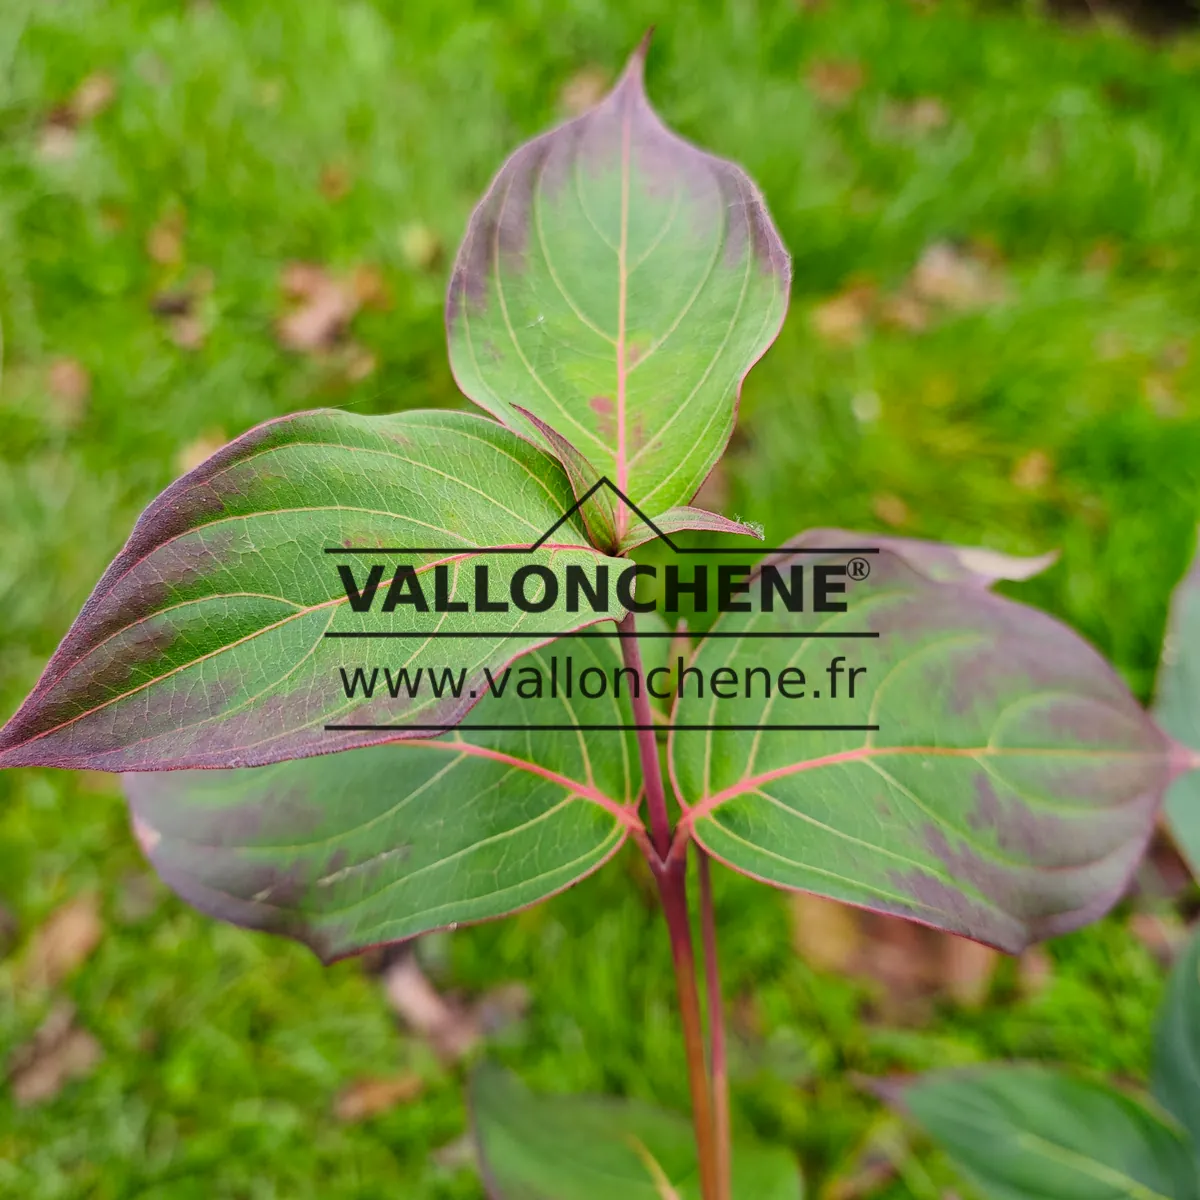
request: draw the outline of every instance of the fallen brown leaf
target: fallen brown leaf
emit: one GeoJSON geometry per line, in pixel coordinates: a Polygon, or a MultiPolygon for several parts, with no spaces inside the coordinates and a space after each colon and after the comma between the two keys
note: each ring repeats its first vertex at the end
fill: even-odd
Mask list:
{"type": "Polygon", "coordinates": [[[1164,967],[1171,964],[1188,937],[1188,931],[1182,920],[1174,913],[1135,912],[1129,918],[1129,929],[1141,944],[1146,947],[1164,967]]]}
{"type": "Polygon", "coordinates": [[[97,897],[89,892],[71,899],[54,911],[31,938],[24,961],[24,978],[32,987],[52,988],[66,978],[84,962],[98,946],[105,932],[97,897]]]}
{"type": "Polygon", "coordinates": [[[1052,463],[1048,453],[1039,449],[1033,449],[1026,454],[1014,465],[1011,475],[1011,481],[1018,489],[1029,492],[1037,492],[1046,486],[1052,475],[1052,463]]]}
{"type": "Polygon", "coordinates": [[[1100,238],[1090,247],[1083,264],[1088,271],[1106,272],[1111,270],[1119,263],[1121,250],[1119,244],[1110,238],[1100,238]]]}
{"type": "Polygon", "coordinates": [[[910,511],[907,504],[899,497],[888,493],[881,493],[872,498],[872,510],[880,520],[891,527],[898,528],[906,526],[910,520],[910,511]]]}
{"type": "Polygon", "coordinates": [[[69,118],[64,119],[59,111],[51,114],[39,133],[36,152],[38,157],[46,162],[60,162],[71,158],[75,152],[77,139],[74,125],[69,118]]]}
{"type": "Polygon", "coordinates": [[[793,945],[803,958],[817,969],[845,973],[858,959],[863,943],[863,938],[856,912],[848,907],[831,900],[806,893],[796,893],[791,897],[792,915],[793,945]]]}
{"type": "Polygon", "coordinates": [[[362,307],[386,312],[392,306],[392,295],[385,276],[379,268],[370,264],[361,264],[354,269],[351,276],[350,285],[353,290],[355,298],[362,307]]]}
{"type": "Polygon", "coordinates": [[[943,103],[935,97],[923,97],[908,101],[891,101],[884,110],[885,118],[892,127],[901,132],[921,134],[942,128],[949,123],[949,114],[943,103]]]}
{"type": "Polygon", "coordinates": [[[582,115],[601,101],[608,91],[609,79],[607,72],[597,66],[586,66],[568,79],[560,92],[560,105],[566,114],[573,117],[582,115]]]}
{"type": "Polygon", "coordinates": [[[529,988],[521,982],[510,982],[499,986],[484,994],[474,1007],[474,1018],[481,1031],[489,1036],[514,1025],[526,1016],[532,1003],[532,998],[529,988]]]}
{"type": "Polygon", "coordinates": [[[841,292],[813,308],[811,318],[815,330],[822,339],[832,344],[845,345],[853,344],[861,339],[875,300],[876,290],[873,284],[862,282],[851,284],[841,292]]]}
{"type": "Polygon", "coordinates": [[[947,242],[936,242],[926,248],[915,267],[909,282],[910,289],[920,300],[958,310],[978,308],[1001,300],[1004,295],[1004,286],[981,255],[970,253],[947,242]]]}
{"type": "Polygon", "coordinates": [[[915,296],[905,290],[884,299],[880,305],[880,318],[884,325],[913,333],[922,332],[929,326],[929,311],[926,305],[915,296]]]}
{"type": "Polygon", "coordinates": [[[151,228],[146,237],[146,252],[152,260],[162,265],[175,265],[183,260],[183,240],[185,221],[182,211],[172,211],[151,228]]]}
{"type": "Polygon", "coordinates": [[[477,1016],[468,1009],[443,997],[432,985],[421,969],[412,952],[403,955],[385,969],[383,976],[385,994],[392,1008],[412,1031],[429,1043],[440,1057],[448,1061],[460,1059],[478,1043],[481,1032],[477,1016]]]}
{"type": "Polygon", "coordinates": [[[475,1167],[478,1161],[478,1155],[475,1140],[470,1134],[464,1134],[433,1150],[429,1157],[441,1170],[454,1171],[475,1167]]]}
{"type": "Polygon", "coordinates": [[[1165,418],[1175,418],[1185,415],[1186,408],[1178,393],[1174,380],[1168,375],[1158,372],[1151,372],[1142,379],[1143,394],[1149,406],[1156,415],[1165,418]]]}
{"type": "Polygon", "coordinates": [[[809,89],[820,102],[833,106],[843,106],[862,88],[866,80],[866,71],[861,63],[849,60],[822,60],[811,63],[805,78],[809,89]]]}
{"type": "Polygon", "coordinates": [[[56,359],[50,364],[47,374],[47,384],[54,412],[61,424],[71,426],[77,424],[84,414],[91,389],[91,377],[87,370],[77,360],[65,357],[56,359]]]}
{"type": "Polygon", "coordinates": [[[424,1086],[421,1077],[413,1073],[405,1073],[396,1076],[369,1078],[356,1081],[339,1093],[334,1104],[335,1117],[344,1122],[356,1122],[371,1118],[402,1104],[410,1103],[420,1095],[424,1086]]]}
{"type": "Polygon", "coordinates": [[[101,113],[111,102],[115,94],[115,82],[107,73],[99,72],[88,76],[81,82],[67,102],[58,105],[48,113],[38,136],[37,155],[46,162],[62,161],[71,158],[76,151],[78,127],[101,113]]]}
{"type": "Polygon", "coordinates": [[[29,1106],[45,1102],[57,1095],[68,1081],[88,1074],[100,1060],[102,1053],[99,1044],[91,1034],[75,1025],[75,1009],[68,1001],[58,1001],[29,1042],[15,1052],[9,1064],[9,1076],[13,1096],[18,1106],[29,1106]]]}
{"type": "Polygon", "coordinates": [[[181,448],[176,455],[176,467],[181,474],[186,474],[199,466],[225,445],[228,440],[223,430],[215,429],[202,434],[181,448]]]}
{"type": "Polygon", "coordinates": [[[1017,958],[1017,986],[1022,996],[1027,999],[1040,995],[1047,988],[1053,977],[1053,961],[1049,953],[1043,946],[1037,945],[1026,948],[1017,958]]]}
{"type": "Polygon", "coordinates": [[[76,124],[92,120],[110,105],[116,95],[116,84],[112,76],[104,72],[96,72],[86,77],[78,86],[73,94],[68,106],[76,124]]]}
{"type": "Polygon", "coordinates": [[[346,353],[344,357],[344,374],[347,380],[354,382],[359,382],[373,374],[379,365],[376,356],[365,347],[357,343],[353,343],[346,348],[346,353]]]}
{"type": "Polygon", "coordinates": [[[207,329],[203,321],[196,314],[188,313],[171,318],[167,324],[169,335],[174,343],[182,349],[193,351],[201,348],[207,336],[207,329]]]}
{"type": "Polygon", "coordinates": [[[999,951],[966,938],[947,935],[941,941],[942,954],[939,973],[946,992],[959,1006],[973,1009],[982,1006],[987,997],[995,971],[1001,957],[999,951]]]}
{"type": "Polygon", "coordinates": [[[340,163],[333,163],[327,165],[322,169],[319,182],[320,189],[325,198],[333,202],[339,201],[349,194],[352,186],[352,178],[348,167],[340,163]]]}
{"type": "Polygon", "coordinates": [[[302,353],[313,353],[329,349],[336,343],[359,308],[359,299],[351,282],[337,278],[321,267],[306,263],[293,263],[285,269],[281,282],[284,293],[297,303],[295,308],[277,321],[277,336],[285,348],[302,353]]]}

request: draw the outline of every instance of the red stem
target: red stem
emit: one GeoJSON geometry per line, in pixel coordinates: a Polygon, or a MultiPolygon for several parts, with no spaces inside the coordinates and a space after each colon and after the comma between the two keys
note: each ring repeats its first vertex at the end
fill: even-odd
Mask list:
{"type": "Polygon", "coordinates": [[[720,1154],[714,1135],[712,1093],[705,1060],[704,1035],[692,935],[686,895],[686,846],[672,855],[672,833],[653,721],[637,637],[635,615],[631,611],[620,623],[623,661],[635,674],[638,684],[633,690],[632,706],[650,826],[651,844],[642,843],[655,877],[670,938],[686,1055],[703,1200],[728,1200],[727,1193],[720,1191],[720,1154]]]}
{"type": "Polygon", "coordinates": [[[712,1101],[717,1160],[719,1200],[731,1200],[731,1131],[725,1027],[721,991],[715,917],[709,855],[697,846],[699,869],[700,900],[709,1036],[709,1068],[712,1090],[712,1101]]]}
{"type": "Polygon", "coordinates": [[[625,666],[635,672],[638,682],[632,698],[632,706],[650,826],[651,840],[660,860],[665,860],[670,850],[672,835],[654,727],[653,714],[650,704],[636,631],[635,613],[630,610],[618,625],[621,635],[621,647],[625,666]]]}

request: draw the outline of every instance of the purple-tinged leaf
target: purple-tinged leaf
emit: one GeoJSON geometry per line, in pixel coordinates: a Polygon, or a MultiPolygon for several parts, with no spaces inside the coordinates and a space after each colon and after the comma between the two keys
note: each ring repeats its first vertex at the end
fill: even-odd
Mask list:
{"type": "MultiPolygon", "coordinates": [[[[593,110],[523,146],[505,163],[471,219],[450,283],[446,315],[451,362],[458,384],[470,398],[514,427],[527,427],[513,406],[522,405],[557,430],[650,517],[691,499],[721,454],[733,428],[740,382],[777,335],[786,308],[791,265],[757,188],[738,166],[696,149],[666,128],[650,106],[643,87],[643,44],[611,94],[593,110]]],[[[624,505],[617,504],[620,530],[629,518],[624,505]]]]}
{"type": "Polygon", "coordinates": [[[570,481],[577,501],[581,502],[579,511],[593,545],[607,553],[617,550],[619,540],[616,530],[616,516],[613,505],[614,492],[606,485],[600,473],[569,441],[535,415],[518,406],[514,406],[538,431],[559,461],[570,481]]]}
{"type": "Polygon", "coordinates": [[[857,545],[891,551],[905,560],[913,568],[935,582],[970,584],[986,588],[1001,580],[1024,581],[1046,570],[1058,560],[1057,550],[1030,557],[1014,556],[982,547],[969,547],[886,535],[854,533],[837,528],[821,528],[807,531],[789,543],[801,549],[841,548],[857,545]]]}
{"type": "MultiPolygon", "coordinates": [[[[1067,931],[1099,916],[1121,895],[1148,839],[1163,792],[1177,767],[1170,744],[1097,652],[1053,618],[967,582],[935,582],[915,570],[903,555],[887,548],[870,558],[869,578],[830,577],[845,586],[846,612],[811,611],[812,587],[806,587],[806,612],[785,612],[774,589],[774,612],[763,607],[763,585],[772,568],[789,587],[792,569],[803,566],[808,586],[821,568],[847,566],[847,554],[811,553],[770,558],[751,582],[748,612],[722,615],[692,661],[707,689],[698,699],[694,676],[674,712],[670,756],[676,791],[687,810],[682,822],[712,855],[762,880],[908,918],[1015,952],[1031,941],[1067,931]],[[723,675],[720,689],[740,698],[714,698],[711,672],[731,667],[736,687],[723,675]],[[703,734],[686,729],[693,725],[721,727],[703,734]]],[[[870,535],[852,534],[849,545],[870,546],[870,535]]]]}
{"type": "Polygon", "coordinates": [[[641,520],[636,520],[630,525],[621,541],[620,550],[624,552],[653,540],[661,534],[670,536],[676,533],[688,531],[704,531],[726,533],[752,537],[760,541],[763,537],[762,526],[738,521],[701,509],[688,506],[677,506],[653,517],[653,527],[641,520]]]}
{"type": "Polygon", "coordinates": [[[552,457],[490,420],[465,414],[416,411],[377,419],[328,410],[274,420],[246,433],[165,491],[140,518],[126,546],[104,575],[26,702],[0,733],[0,766],[47,765],[117,771],[248,766],[434,733],[459,723],[484,689],[485,675],[558,634],[622,612],[567,612],[564,594],[545,612],[438,611],[439,586],[449,601],[466,604],[478,595],[478,568],[489,567],[492,588],[503,598],[516,571],[534,565],[561,573],[571,563],[589,571],[604,560],[572,517],[535,552],[506,555],[486,551],[536,543],[574,504],[568,481],[552,457]],[[405,551],[339,555],[326,549],[400,548],[405,551]]]}
{"type": "Polygon", "coordinates": [[[1194,769],[1200,765],[1200,554],[1199,550],[1173,595],[1157,680],[1154,713],[1163,728],[1180,743],[1177,751],[1189,770],[1174,781],[1166,798],[1165,815],[1175,841],[1195,874],[1200,876],[1200,771],[1194,769]]]}
{"type": "Polygon", "coordinates": [[[615,853],[636,821],[636,754],[628,699],[524,698],[515,692],[531,670],[547,681],[555,668],[565,678],[569,655],[576,675],[591,666],[610,674],[621,662],[616,638],[563,642],[528,655],[513,667],[502,696],[488,695],[452,734],[252,769],[134,773],[123,777],[139,842],[162,878],[187,901],[219,919],[300,939],[327,961],[372,946],[459,923],[499,917],[542,899],[590,874],[615,853]],[[583,732],[538,733],[538,725],[610,726],[583,732]]]}

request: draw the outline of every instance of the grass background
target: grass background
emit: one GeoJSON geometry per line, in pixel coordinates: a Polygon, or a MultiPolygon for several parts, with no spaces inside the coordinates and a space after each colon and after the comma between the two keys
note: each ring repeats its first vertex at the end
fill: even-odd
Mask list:
{"type": "MultiPolygon", "coordinates": [[[[1139,695],[1149,694],[1168,594],[1190,554],[1200,503],[1200,86],[1200,41],[1191,35],[1154,47],[1110,26],[1066,27],[1022,6],[852,0],[824,4],[483,0],[170,3],[165,0],[7,0],[0,14],[0,710],[13,711],[143,505],[176,475],[185,448],[284,412],[331,403],[369,412],[460,403],[446,365],[441,309],[447,267],[471,206],[507,152],[560,115],[562,87],[586,66],[613,74],[649,22],[659,24],[647,78],[656,105],[682,133],[743,162],[762,187],[796,263],[792,312],[777,345],[751,378],[721,484],[726,511],[765,522],[772,543],[809,524],[886,528],[1022,553],[1060,546],[1061,563],[1013,592],[1060,615],[1108,653],[1139,695]],[[1007,298],[911,332],[869,319],[849,345],[819,336],[813,311],[851,284],[898,289],[929,244],[947,240],[985,248],[1007,298]],[[356,382],[332,360],[282,351],[275,336],[281,270],[292,260],[379,268],[391,309],[360,314],[353,330],[378,367],[356,382]],[[113,103],[79,129],[65,158],[45,154],[46,120],[94,72],[116,82],[113,103]],[[205,277],[203,346],[181,349],[150,307],[156,292],[205,277]],[[807,81],[815,63],[860,63],[864,82],[844,103],[822,103],[807,81]],[[52,362],[79,361],[92,380],[85,405],[64,407],[47,382],[52,362]],[[149,232],[172,214],[183,217],[183,261],[162,266],[145,252],[149,232]],[[948,120],[926,131],[896,128],[896,105],[934,96],[948,120]],[[427,267],[406,250],[416,224],[446,249],[427,267]],[[349,184],[336,201],[320,185],[330,169],[349,184]],[[1036,450],[1042,464],[1032,480],[1018,468],[1036,450]]],[[[0,1053],[26,1042],[52,1000],[20,984],[21,943],[59,903],[89,889],[99,894],[108,930],[98,950],[63,988],[106,1052],[100,1067],[43,1107],[22,1110],[0,1091],[0,1195],[29,1200],[480,1197],[471,1168],[430,1154],[464,1131],[461,1078],[396,1029],[376,985],[355,962],[323,970],[301,948],[214,925],[146,884],[111,778],[13,770],[0,775],[0,898],[18,924],[14,951],[0,963],[0,1053]],[[361,1125],[332,1119],[332,1096],[353,1079],[407,1066],[426,1076],[423,1098],[361,1125]]],[[[779,896],[722,872],[717,887],[729,996],[753,998],[759,1034],[735,1048],[735,1101],[739,1124],[792,1146],[818,1183],[884,1118],[847,1077],[1004,1055],[1048,1057],[1140,1080],[1162,972],[1119,914],[1051,945],[1053,979],[1037,997],[1021,1000],[1002,971],[989,1004],[975,1013],[942,1006],[931,1025],[900,1030],[865,1019],[868,988],[811,970],[792,950],[787,903],[779,896]]],[[[511,920],[427,941],[422,952],[439,983],[475,994],[511,979],[530,985],[533,1009],[488,1050],[540,1086],[624,1092],[682,1108],[686,1101],[665,937],[627,859],[561,898],[511,920]]],[[[880,1196],[935,1200],[953,1176],[920,1141],[880,1196]]]]}

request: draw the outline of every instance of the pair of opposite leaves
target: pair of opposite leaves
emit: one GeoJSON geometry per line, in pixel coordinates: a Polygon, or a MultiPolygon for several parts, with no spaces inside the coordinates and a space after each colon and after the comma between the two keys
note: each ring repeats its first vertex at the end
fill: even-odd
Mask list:
{"type": "MultiPolygon", "coordinates": [[[[590,113],[524,146],[507,162],[473,216],[451,280],[447,321],[452,368],[464,392],[500,419],[427,411],[371,419],[337,412],[303,413],[257,426],[170,487],[145,512],[19,711],[0,733],[0,766],[49,765],[123,771],[139,838],[161,875],[190,902],[222,918],[303,938],[326,959],[442,926],[509,913],[576,881],[608,859],[639,824],[640,781],[628,699],[483,697],[484,672],[567,654],[608,671],[621,660],[611,623],[625,612],[568,613],[561,600],[542,613],[357,613],[348,604],[326,550],[424,546],[402,560],[445,570],[463,592],[489,549],[533,547],[521,562],[590,568],[651,535],[598,481],[605,476],[662,530],[745,528],[686,506],[728,442],[741,380],[779,331],[791,267],[756,188],[739,168],[680,141],[659,122],[643,93],[641,51],[611,95],[590,113]],[[345,698],[337,672],[382,659],[399,666],[465,669],[460,694],[345,698]]],[[[1158,730],[1099,656],[1058,622],[988,592],[994,579],[1024,577],[1043,564],[897,539],[874,539],[880,553],[841,614],[728,613],[696,652],[696,665],[822,670],[837,655],[868,671],[854,698],[805,699],[802,718],[777,694],[721,702],[688,694],[669,715],[668,773],[683,811],[681,830],[726,863],[774,884],[807,890],[961,933],[1009,950],[1099,916],[1120,894],[1147,840],[1161,794],[1188,757],[1158,730]],[[742,727],[796,724],[839,727],[800,734],[742,727]]],[[[815,530],[779,558],[819,562],[855,536],[815,530]]]]}

